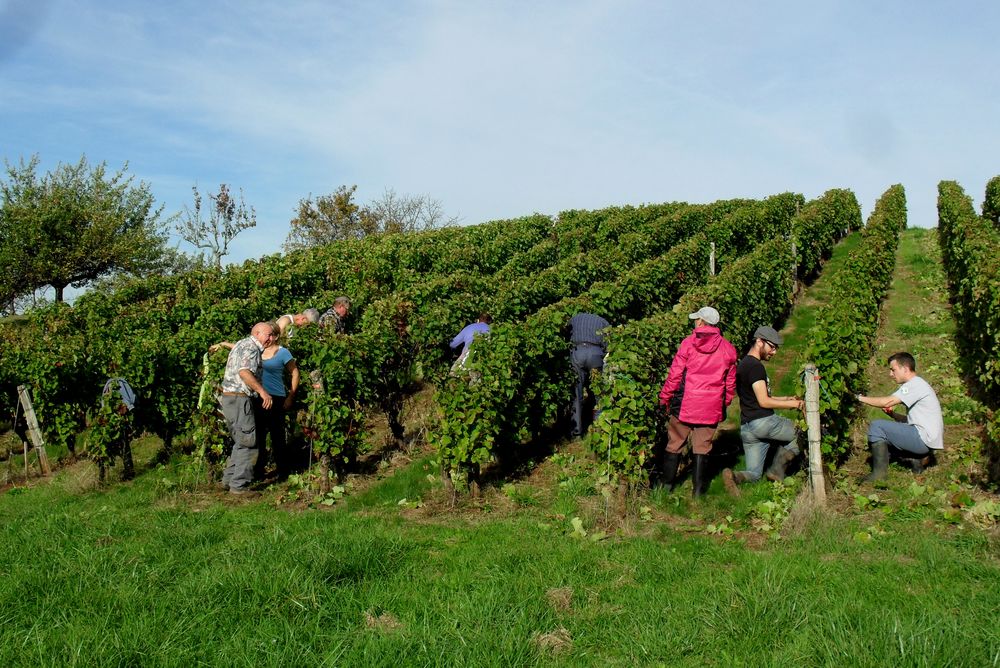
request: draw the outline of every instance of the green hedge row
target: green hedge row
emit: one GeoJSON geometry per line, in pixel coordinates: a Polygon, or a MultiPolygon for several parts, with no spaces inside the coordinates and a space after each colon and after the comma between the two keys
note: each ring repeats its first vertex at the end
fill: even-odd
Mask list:
{"type": "Polygon", "coordinates": [[[425,285],[430,276],[420,271],[485,273],[498,270],[517,255],[550,238],[553,227],[550,217],[537,216],[409,235],[391,235],[334,244],[326,247],[249,261],[221,272],[208,270],[173,276],[124,281],[114,289],[88,291],[72,307],[59,303],[34,312],[20,328],[4,327],[0,333],[4,353],[0,361],[0,392],[13,405],[14,388],[23,382],[31,386],[41,423],[50,442],[72,448],[76,434],[83,429],[86,412],[95,406],[98,392],[109,374],[127,377],[140,396],[139,423],[170,441],[175,434],[186,429],[197,399],[201,356],[212,342],[243,337],[253,323],[308,306],[326,307],[338,293],[351,294],[360,316],[369,302],[404,285],[425,285]]]}
{"type": "MultiPolygon", "coordinates": [[[[385,413],[396,438],[403,437],[398,413],[420,379],[438,383],[447,377],[453,355],[447,344],[454,334],[483,310],[492,313],[498,323],[516,321],[544,306],[586,290],[599,279],[613,277],[660,249],[669,247],[711,219],[746,203],[726,201],[710,205],[669,205],[634,208],[626,207],[562,216],[557,226],[563,240],[572,235],[573,244],[563,244],[563,250],[579,250],[600,240],[600,245],[585,253],[577,253],[533,275],[520,275],[542,257],[555,258],[557,245],[544,242],[535,247],[549,246],[545,254],[527,251],[532,259],[517,266],[516,259],[495,276],[480,276],[467,273],[455,274],[412,286],[371,304],[354,335],[333,354],[320,345],[300,354],[300,365],[323,370],[327,380],[323,404],[337,400],[340,423],[363,424],[365,413],[377,408],[385,413]],[[338,375],[332,367],[355,369],[356,378],[338,375]],[[580,223],[576,229],[567,228],[567,219],[580,223]]],[[[352,453],[346,445],[320,438],[314,444],[320,457],[327,455],[329,442],[335,464],[338,456],[352,453]]]]}
{"type": "Polygon", "coordinates": [[[982,216],[993,223],[995,227],[1000,226],[1000,176],[995,176],[987,182],[982,210],[982,216]]]}
{"type": "Polygon", "coordinates": [[[997,223],[1000,210],[1000,177],[994,177],[987,185],[982,217],[976,215],[972,202],[959,185],[951,180],[939,183],[938,210],[938,234],[957,324],[957,340],[964,372],[975,380],[981,390],[982,397],[992,412],[987,421],[985,450],[988,472],[992,481],[1000,481],[1000,341],[1000,260],[997,253],[1000,248],[1000,227],[997,223]]]}
{"type": "Polygon", "coordinates": [[[598,399],[599,417],[592,429],[588,442],[612,473],[636,481],[646,476],[645,465],[653,445],[665,440],[666,414],[658,402],[658,393],[680,342],[691,332],[687,314],[706,304],[711,304],[723,314],[724,333],[738,348],[743,348],[755,328],[761,324],[779,322],[790,305],[793,265],[800,276],[816,275],[823,259],[829,256],[835,242],[847,232],[860,226],[860,208],[853,193],[847,190],[831,190],[801,208],[791,222],[791,234],[796,246],[796,256],[793,261],[791,244],[782,238],[774,239],[731,265],[704,286],[691,289],[673,310],[615,328],[609,336],[609,347],[605,371],[595,389],[598,399]]]}
{"type": "Polygon", "coordinates": [[[871,356],[880,320],[880,308],[891,281],[900,231],[906,228],[906,204],[904,188],[895,184],[887,190],[877,202],[862,233],[862,240],[843,267],[833,278],[828,300],[820,309],[808,336],[810,342],[805,357],[817,365],[823,389],[820,399],[821,422],[825,430],[822,443],[823,452],[837,459],[843,458],[851,450],[850,429],[859,407],[853,395],[866,392],[863,372],[871,356]]]}
{"type": "MultiPolygon", "coordinates": [[[[716,241],[718,254],[724,263],[758,246],[758,239],[790,234],[793,215],[802,205],[802,196],[787,194],[733,210],[731,214],[713,223],[701,222],[704,231],[660,257],[644,262],[615,281],[594,284],[588,291],[543,308],[520,324],[498,324],[488,338],[478,340],[471,357],[471,366],[478,380],[452,379],[438,391],[439,421],[430,438],[438,444],[444,466],[456,474],[495,460],[503,449],[539,435],[556,420],[570,400],[572,384],[565,327],[571,315],[582,310],[601,314],[614,323],[647,316],[672,305],[689,286],[704,282],[708,277],[708,242],[716,241]]],[[[793,265],[790,257],[784,268],[790,275],[793,265]]]]}
{"type": "Polygon", "coordinates": [[[799,212],[794,221],[793,238],[796,242],[797,265],[801,277],[808,278],[818,273],[823,260],[828,259],[836,242],[850,232],[861,228],[862,222],[860,207],[853,192],[843,189],[831,189],[819,198],[811,201],[799,212]]]}
{"type": "Polygon", "coordinates": [[[1000,231],[987,219],[976,215],[971,200],[956,182],[944,181],[939,184],[938,210],[939,220],[939,241],[954,303],[954,312],[958,325],[958,340],[962,358],[969,372],[981,386],[994,407],[1000,407],[1000,285],[1000,259],[997,254],[1000,243],[1000,231]]]}
{"type": "Polygon", "coordinates": [[[688,314],[709,303],[722,314],[724,335],[740,349],[758,325],[778,321],[786,314],[792,300],[793,256],[790,241],[779,236],[760,246],[752,253],[732,263],[716,277],[686,293],[674,309],[612,329],[606,336],[608,351],[604,372],[595,386],[599,415],[588,436],[589,445],[609,468],[609,472],[636,482],[646,476],[644,465],[654,445],[666,437],[666,413],[658,402],[658,395],[674,354],[681,342],[692,331],[688,314]]]}

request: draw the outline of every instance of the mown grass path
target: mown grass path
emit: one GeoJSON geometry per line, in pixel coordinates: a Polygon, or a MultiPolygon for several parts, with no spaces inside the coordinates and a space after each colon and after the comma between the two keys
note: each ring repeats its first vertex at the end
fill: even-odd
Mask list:
{"type": "MultiPolygon", "coordinates": [[[[952,315],[936,232],[932,229],[910,229],[902,233],[897,254],[897,266],[889,292],[883,305],[881,325],[874,355],[866,371],[871,394],[883,396],[892,393],[897,386],[888,376],[886,358],[895,352],[908,351],[917,359],[917,373],[931,384],[939,398],[945,421],[945,447],[939,471],[950,475],[980,477],[982,473],[976,460],[982,408],[968,393],[959,369],[957,348],[954,339],[957,324],[952,315]]],[[[860,422],[855,435],[855,444],[862,452],[865,447],[865,422],[860,422]]],[[[866,408],[868,420],[885,416],[879,409],[866,408]]]]}

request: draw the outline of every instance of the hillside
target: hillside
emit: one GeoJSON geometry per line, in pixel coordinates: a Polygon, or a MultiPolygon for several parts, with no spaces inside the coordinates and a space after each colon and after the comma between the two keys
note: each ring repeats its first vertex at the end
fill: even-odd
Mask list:
{"type": "MultiPolygon", "coordinates": [[[[885,352],[908,347],[940,394],[947,419],[947,451],[936,466],[917,476],[894,466],[885,489],[856,484],[866,467],[858,440],[835,477],[827,512],[796,505],[805,474],[789,477],[787,484],[759,484],[735,501],[715,481],[703,501],[690,500],[690,486],[620,498],[582,442],[559,440],[527,452],[502,480],[485,485],[479,498],[453,498],[440,482],[437,451],[414,437],[400,455],[391,447],[371,472],[349,473],[345,489],[318,496],[295,480],[267,489],[257,499],[232,499],[204,483],[204,466],[184,455],[157,464],[158,441],[139,443],[139,474],[133,482],[97,487],[92,463],[84,461],[62,468],[51,482],[9,489],[0,501],[6,578],[0,588],[6,620],[0,632],[0,659],[7,665],[38,664],[472,665],[733,665],[765,662],[787,665],[991,665],[1000,649],[1000,548],[995,527],[1000,515],[998,499],[983,491],[978,428],[982,408],[966,395],[951,335],[954,330],[934,231],[903,231],[864,383],[874,391],[889,388],[884,372],[885,352]]],[[[798,360],[833,277],[855,253],[860,237],[855,234],[839,244],[816,281],[800,292],[783,329],[788,343],[775,360],[779,385],[794,387],[798,360]]],[[[420,393],[403,410],[408,438],[423,431],[430,401],[420,393]]],[[[718,438],[732,453],[732,431],[718,438]]]]}

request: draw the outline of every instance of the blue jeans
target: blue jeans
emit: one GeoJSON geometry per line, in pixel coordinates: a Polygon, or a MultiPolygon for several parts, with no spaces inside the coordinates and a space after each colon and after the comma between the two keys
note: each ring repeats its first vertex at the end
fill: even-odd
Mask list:
{"type": "Polygon", "coordinates": [[[881,419],[871,422],[868,431],[868,442],[884,441],[899,450],[921,456],[928,454],[931,449],[921,440],[917,428],[913,425],[885,419],[881,419]]]}
{"type": "Polygon", "coordinates": [[[797,430],[793,422],[786,418],[774,414],[742,424],[740,428],[740,434],[745,454],[746,476],[751,480],[757,480],[761,478],[770,443],[774,442],[795,454],[800,453],[796,443],[797,430]]]}

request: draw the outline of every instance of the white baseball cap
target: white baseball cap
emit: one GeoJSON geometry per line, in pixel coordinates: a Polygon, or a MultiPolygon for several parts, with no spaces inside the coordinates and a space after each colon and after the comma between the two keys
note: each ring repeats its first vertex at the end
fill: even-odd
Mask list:
{"type": "Polygon", "coordinates": [[[693,320],[699,318],[709,325],[717,325],[720,320],[720,313],[715,309],[708,306],[704,306],[694,313],[689,314],[689,318],[693,320]]]}

